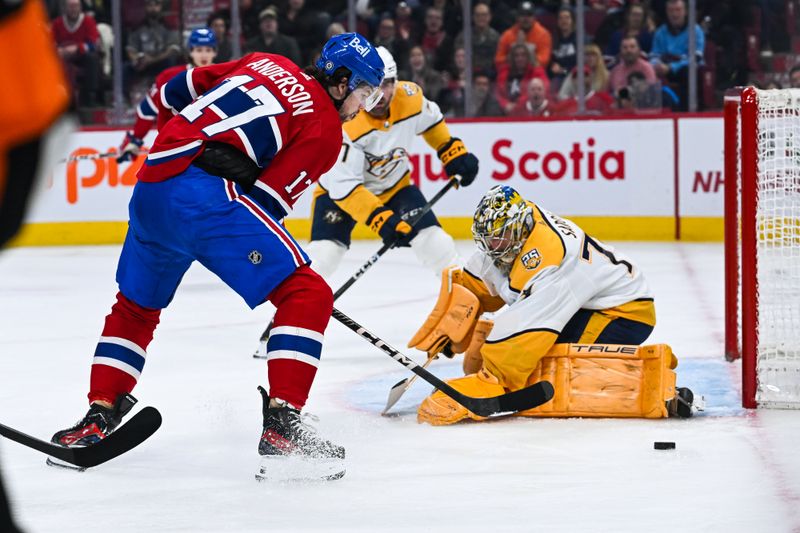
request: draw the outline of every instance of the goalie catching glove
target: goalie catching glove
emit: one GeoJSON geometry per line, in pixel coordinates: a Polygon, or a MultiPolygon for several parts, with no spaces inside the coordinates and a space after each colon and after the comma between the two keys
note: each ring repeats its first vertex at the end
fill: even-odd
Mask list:
{"type": "Polygon", "coordinates": [[[459,353],[467,352],[470,356],[470,366],[480,365],[480,348],[493,325],[492,321],[479,318],[481,312],[479,299],[459,282],[462,271],[456,267],[450,267],[442,271],[442,283],[439,296],[435,306],[422,326],[408,343],[408,347],[427,352],[429,357],[442,353],[449,357],[459,353]]]}
{"type": "Polygon", "coordinates": [[[478,172],[479,167],[479,163],[477,158],[474,154],[467,152],[465,145],[459,138],[452,137],[442,146],[438,149],[437,154],[443,164],[446,174],[450,177],[460,175],[459,185],[469,186],[474,180],[478,172]]]}
{"type": "Polygon", "coordinates": [[[396,247],[409,246],[412,239],[416,236],[416,232],[411,225],[405,221],[391,209],[382,204],[371,213],[366,222],[367,226],[373,231],[378,234],[386,245],[392,244],[396,247]]]}

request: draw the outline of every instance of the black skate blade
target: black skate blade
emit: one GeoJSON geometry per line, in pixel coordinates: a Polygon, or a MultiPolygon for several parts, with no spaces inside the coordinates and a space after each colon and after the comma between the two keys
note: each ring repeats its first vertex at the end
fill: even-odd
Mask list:
{"type": "Polygon", "coordinates": [[[270,455],[262,457],[260,469],[255,475],[255,479],[260,482],[307,482],[330,481],[340,479],[346,474],[344,459],[334,458],[312,458],[294,455],[270,455]]]}
{"type": "Polygon", "coordinates": [[[69,463],[63,462],[51,457],[47,457],[46,462],[47,465],[53,467],[68,470],[79,472],[83,472],[87,470],[87,468],[74,465],[69,463]]]}

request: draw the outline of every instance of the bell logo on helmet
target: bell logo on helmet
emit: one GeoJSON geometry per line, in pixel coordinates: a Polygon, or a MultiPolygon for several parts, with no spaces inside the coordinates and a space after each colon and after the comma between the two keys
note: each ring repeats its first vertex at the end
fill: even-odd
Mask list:
{"type": "Polygon", "coordinates": [[[334,67],[334,63],[331,61],[327,61],[324,67],[326,71],[332,71],[334,67]]]}
{"type": "Polygon", "coordinates": [[[364,45],[361,44],[361,40],[357,37],[354,37],[349,44],[350,47],[355,48],[362,57],[366,57],[370,51],[371,47],[368,43],[364,45]]]}

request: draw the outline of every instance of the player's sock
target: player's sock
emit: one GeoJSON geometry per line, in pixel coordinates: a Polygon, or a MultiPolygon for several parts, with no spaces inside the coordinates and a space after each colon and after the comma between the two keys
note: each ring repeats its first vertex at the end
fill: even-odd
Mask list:
{"type": "Polygon", "coordinates": [[[438,278],[444,268],[453,265],[461,265],[463,261],[459,257],[452,237],[448,234],[439,226],[433,226],[421,229],[411,242],[411,246],[418,259],[422,265],[432,270],[438,278]]]}
{"type": "Polygon", "coordinates": [[[103,401],[113,405],[119,396],[133,390],[144,366],[147,347],[152,340],[154,331],[159,322],[160,309],[143,308],[125,297],[122,293],[117,293],[117,301],[112,307],[112,311],[106,318],[104,329],[96,348],[91,372],[89,402],[103,401]]]}
{"type": "Polygon", "coordinates": [[[304,406],[319,363],[322,348],[323,334],[332,313],[333,301],[331,289],[318,274],[306,264],[299,268],[273,291],[269,299],[277,308],[274,319],[274,325],[267,345],[268,375],[270,386],[270,396],[287,402],[299,410],[304,406]]]}

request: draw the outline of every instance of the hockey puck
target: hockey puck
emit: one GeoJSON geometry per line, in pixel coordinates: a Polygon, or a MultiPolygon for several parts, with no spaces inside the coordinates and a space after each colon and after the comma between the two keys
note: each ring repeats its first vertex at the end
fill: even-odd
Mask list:
{"type": "Polygon", "coordinates": [[[654,449],[659,450],[669,450],[677,448],[675,442],[660,442],[656,441],[655,443],[654,441],[654,449]]]}

